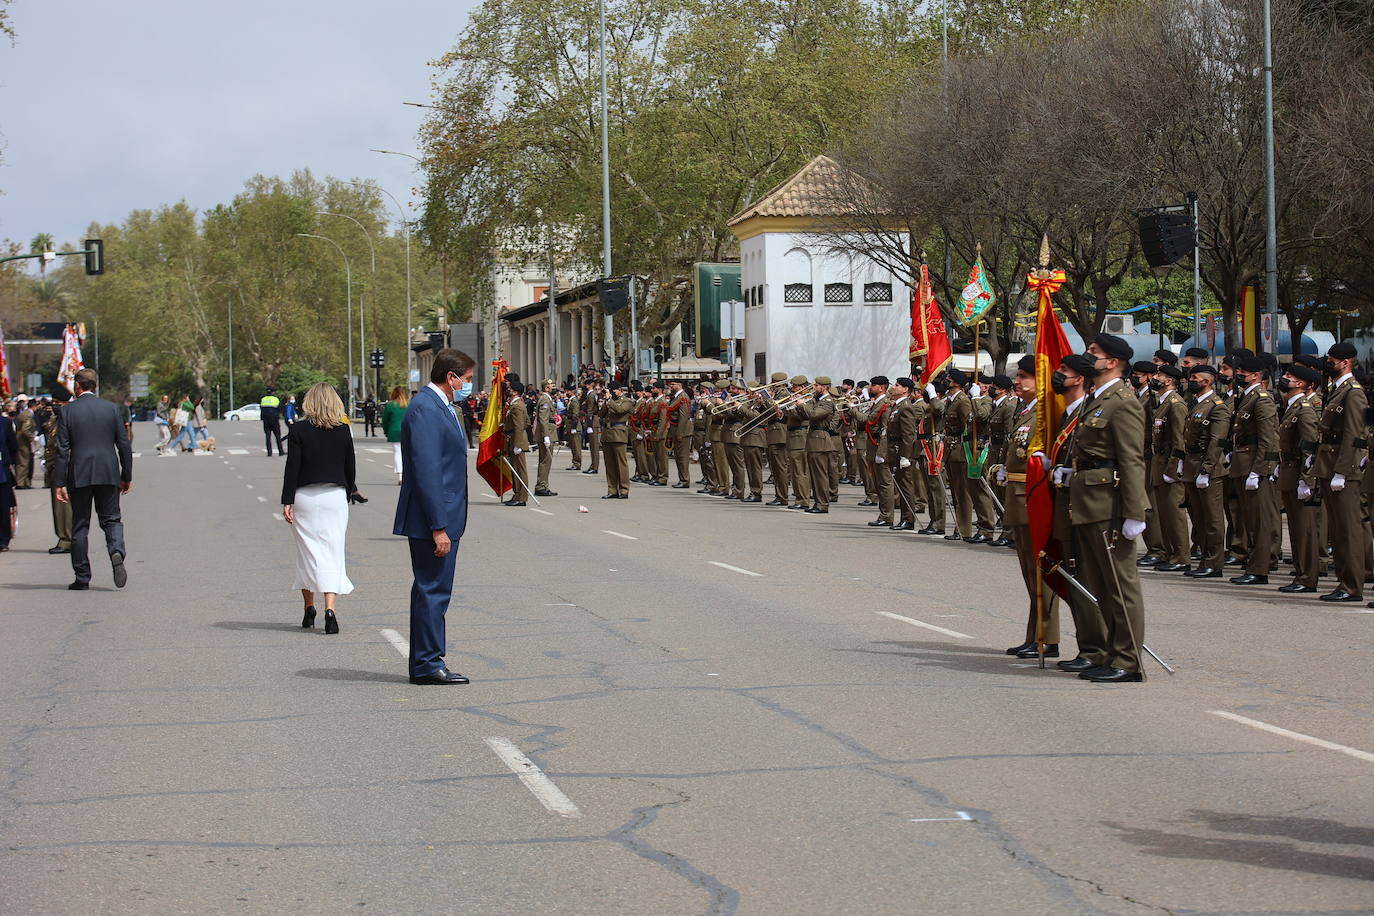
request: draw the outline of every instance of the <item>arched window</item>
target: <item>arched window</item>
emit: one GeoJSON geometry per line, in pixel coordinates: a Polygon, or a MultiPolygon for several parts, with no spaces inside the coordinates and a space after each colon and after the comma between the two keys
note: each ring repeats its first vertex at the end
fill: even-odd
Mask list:
{"type": "Polygon", "coordinates": [[[814,290],[812,272],[812,258],[805,249],[799,247],[789,250],[783,257],[784,304],[792,305],[810,305],[814,300],[814,290]]]}

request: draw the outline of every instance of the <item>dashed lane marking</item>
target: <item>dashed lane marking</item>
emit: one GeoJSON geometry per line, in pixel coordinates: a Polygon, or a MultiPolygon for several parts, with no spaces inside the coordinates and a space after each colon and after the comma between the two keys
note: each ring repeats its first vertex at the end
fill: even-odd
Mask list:
{"type": "Polygon", "coordinates": [[[707,561],[712,565],[734,572],[744,575],[754,577],[762,577],[762,574],[718,561],[707,561]]]}
{"type": "Polygon", "coordinates": [[[1288,730],[1274,725],[1221,710],[1209,710],[1211,714],[1255,728],[1325,749],[1340,752],[1367,762],[1374,762],[1374,753],[1353,748],[1301,733],[1288,730]]]}
{"type": "Polygon", "coordinates": [[[249,450],[240,448],[231,448],[227,450],[227,454],[234,455],[249,455],[249,450]]]}
{"type": "Polygon", "coordinates": [[[267,498],[262,496],[257,496],[256,499],[260,502],[266,503],[267,502],[267,498]]]}
{"type": "Polygon", "coordinates": [[[508,739],[503,737],[485,737],[484,741],[546,809],[565,818],[581,818],[581,811],[553,782],[508,739]]]}
{"type": "Polygon", "coordinates": [[[966,811],[956,811],[956,817],[940,818],[910,818],[908,822],[918,823],[941,822],[954,822],[971,821],[975,820],[966,811]]]}
{"type": "Polygon", "coordinates": [[[972,639],[973,637],[963,633],[927,623],[906,616],[884,611],[875,611],[876,614],[926,629],[955,638],[972,639]]]}
{"type": "Polygon", "coordinates": [[[367,451],[376,454],[390,454],[392,450],[383,448],[374,448],[370,447],[365,449],[367,451]]]}
{"type": "Polygon", "coordinates": [[[254,486],[250,484],[245,484],[246,488],[251,489],[249,490],[254,489],[254,486]]]}
{"type": "Polygon", "coordinates": [[[603,529],[602,532],[620,538],[628,540],[638,540],[637,537],[607,529],[603,529]]]}
{"type": "Polygon", "coordinates": [[[409,642],[394,629],[385,628],[380,631],[382,636],[405,658],[409,658],[410,652],[410,647],[409,642]]]}
{"type": "Polygon", "coordinates": [[[535,507],[529,507],[530,511],[534,512],[548,516],[553,516],[555,513],[535,507]]]}
{"type": "Polygon", "coordinates": [[[272,513],[274,519],[278,521],[284,521],[284,516],[279,513],[272,513]]]}

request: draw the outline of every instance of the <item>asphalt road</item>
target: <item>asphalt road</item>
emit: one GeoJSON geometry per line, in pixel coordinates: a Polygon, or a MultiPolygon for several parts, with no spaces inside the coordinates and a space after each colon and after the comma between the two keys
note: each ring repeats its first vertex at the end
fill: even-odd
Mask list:
{"type": "Polygon", "coordinates": [[[561,453],[542,511],[502,507],[472,474],[472,506],[449,623],[450,665],[474,679],[469,687],[413,687],[404,678],[409,574],[405,542],[390,535],[396,489],[385,442],[359,439],[360,486],[371,502],[352,511],[348,570],[358,590],[340,601],[341,635],[300,630],[291,541],[278,502],[283,459],[263,456],[255,425],[216,423],[217,455],[156,458],[151,428],[139,424],[134,491],[125,501],[131,583],[119,592],[99,559],[91,591],[71,594],[68,558],[48,556],[47,490],[20,491],[21,531],[0,565],[0,913],[981,913],[1374,913],[1374,711],[1369,682],[1374,610],[1148,575],[1148,643],[1180,669],[1172,678],[1153,665],[1146,685],[1098,686],[1003,655],[1022,636],[1024,600],[1012,552],[872,529],[852,487],[827,517],[725,502],[687,491],[634,487],[630,501],[603,501],[600,479],[568,472],[561,453]]]}

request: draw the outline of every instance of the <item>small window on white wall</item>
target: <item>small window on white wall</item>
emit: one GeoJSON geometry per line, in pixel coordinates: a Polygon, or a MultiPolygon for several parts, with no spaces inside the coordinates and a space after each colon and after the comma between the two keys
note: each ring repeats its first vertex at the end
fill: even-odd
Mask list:
{"type": "Polygon", "coordinates": [[[814,300],[814,291],[812,271],[812,258],[806,250],[798,247],[790,250],[783,257],[784,303],[790,305],[810,305],[814,300]]]}

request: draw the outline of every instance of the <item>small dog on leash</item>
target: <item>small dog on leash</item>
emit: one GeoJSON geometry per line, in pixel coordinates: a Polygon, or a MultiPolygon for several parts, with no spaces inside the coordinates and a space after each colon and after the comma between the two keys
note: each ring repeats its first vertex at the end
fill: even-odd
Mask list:
{"type": "Polygon", "coordinates": [[[213,437],[209,437],[201,443],[199,447],[200,449],[208,452],[214,452],[217,440],[213,437]]]}

